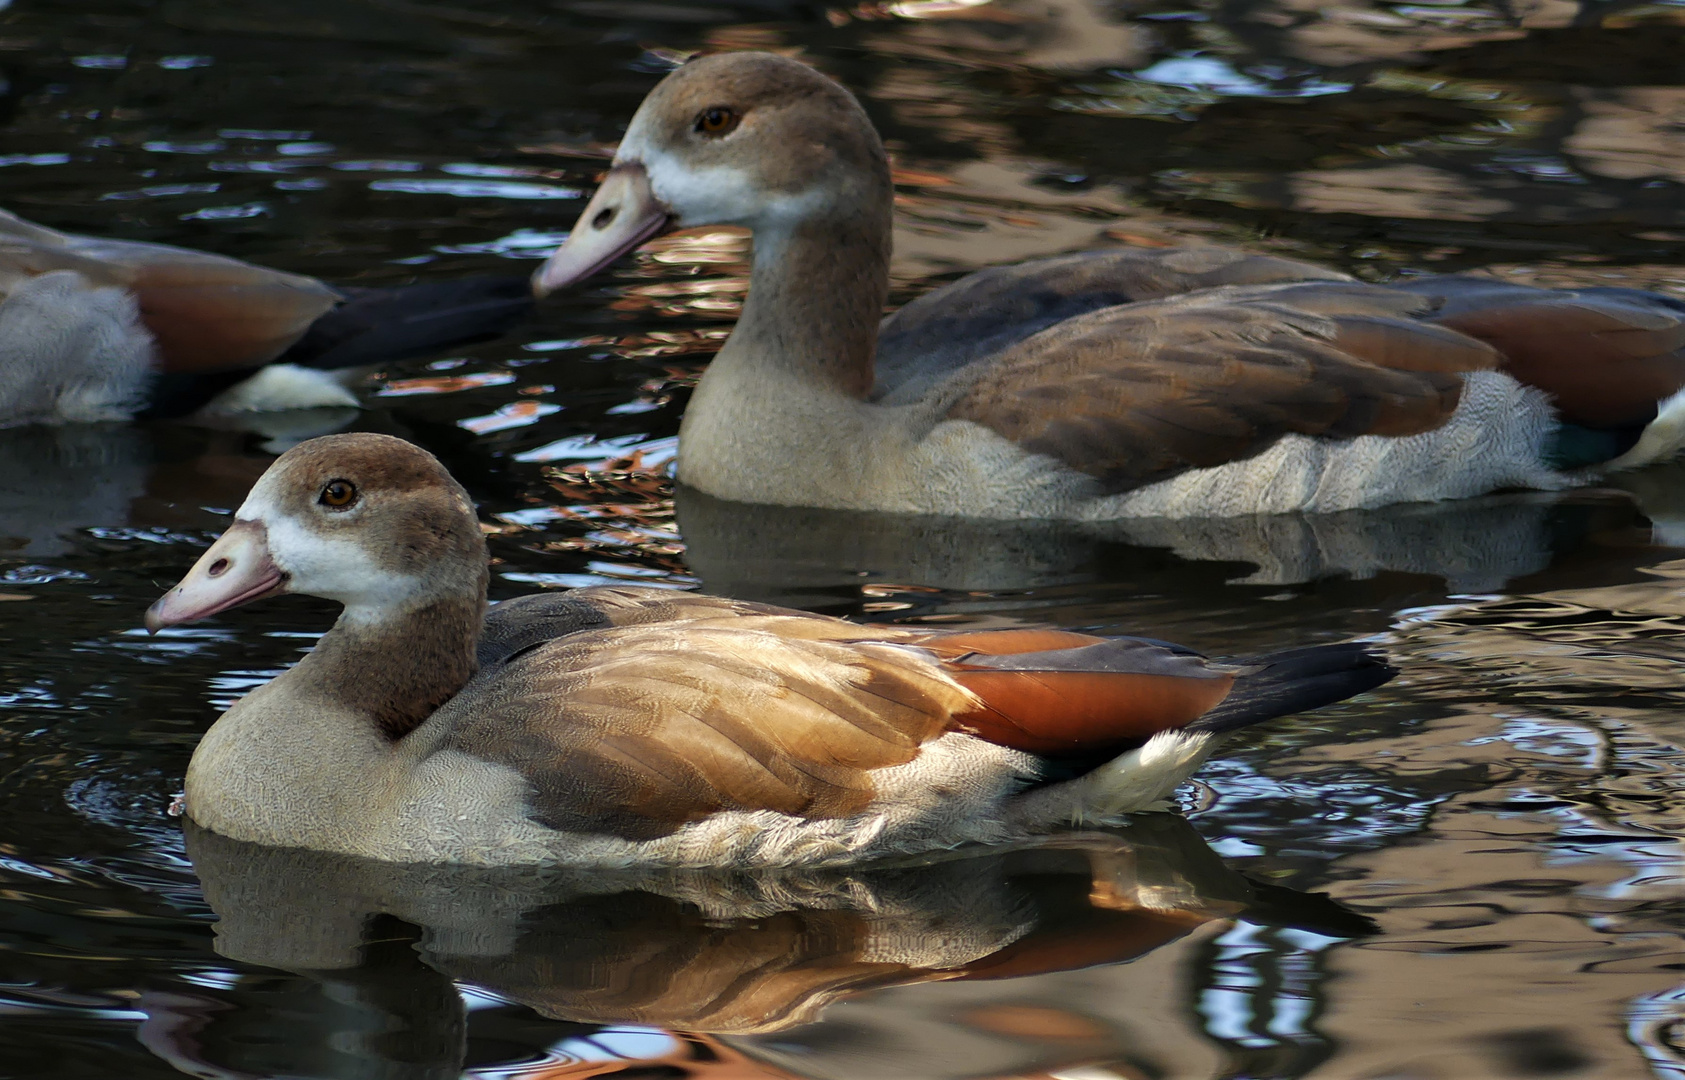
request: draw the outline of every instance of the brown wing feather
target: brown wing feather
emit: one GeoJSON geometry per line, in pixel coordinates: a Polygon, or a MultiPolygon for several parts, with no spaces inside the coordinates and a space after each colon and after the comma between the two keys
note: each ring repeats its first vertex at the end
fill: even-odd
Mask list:
{"type": "Polygon", "coordinates": [[[1008,326],[1034,322],[1047,315],[1070,316],[1079,312],[1126,303],[1163,298],[1212,288],[1310,281],[1348,281],[1348,276],[1306,262],[1213,248],[1103,250],[1030,261],[982,270],[914,299],[884,321],[881,336],[914,351],[945,347],[958,338],[986,336],[1008,326]]]}
{"type": "Polygon", "coordinates": [[[1348,281],[1347,276],[1320,266],[1277,257],[1247,254],[1217,247],[1174,249],[1114,249],[1085,252],[982,270],[921,296],[886,318],[881,326],[876,359],[878,385],[874,395],[887,401],[917,395],[943,375],[999,352],[1056,323],[1102,308],[1215,288],[1312,281],[1348,281]]]}
{"type": "Polygon", "coordinates": [[[1400,436],[1433,429],[1450,417],[1461,395],[1461,372],[1496,366],[1498,355],[1482,343],[1411,318],[1423,300],[1356,283],[1334,282],[1221,290],[1097,311],[1041,332],[991,360],[949,410],[948,417],[977,422],[1036,452],[1045,453],[1099,478],[1113,492],[1172,477],[1189,468],[1213,466],[1255,455],[1289,432],[1340,439],[1369,434],[1400,436]]]}
{"type": "Polygon", "coordinates": [[[1110,673],[1002,671],[969,671],[955,674],[958,681],[987,704],[955,718],[956,728],[1000,745],[1052,757],[1103,755],[1146,740],[1156,733],[1185,727],[1227,696],[1234,677],[1206,680],[1169,676],[1110,673]]]}
{"type": "Polygon", "coordinates": [[[156,339],[163,369],[172,372],[205,372],[256,367],[278,358],[322,315],[339,303],[339,295],[314,279],[228,261],[231,265],[149,264],[138,269],[131,287],[138,301],[141,318],[156,339]]]}
{"type": "Polygon", "coordinates": [[[719,619],[585,631],[540,646],[512,661],[487,683],[471,685],[449,707],[457,718],[451,744],[468,753],[513,767],[531,779],[535,817],[553,827],[642,838],[658,836],[720,810],[772,809],[815,817],[843,816],[863,808],[873,796],[872,770],[909,762],[921,744],[942,734],[953,711],[968,707],[970,698],[927,657],[907,648],[860,643],[875,634],[845,622],[797,615],[727,616],[719,619]],[[834,627],[828,639],[814,627],[834,627]]]}
{"type": "Polygon", "coordinates": [[[156,339],[162,369],[174,372],[233,370],[258,366],[277,357],[340,299],[337,293],[316,279],[272,270],[217,255],[149,243],[91,238],[59,233],[0,212],[0,281],[58,270],[73,270],[94,285],[125,287],[136,296],[142,319],[156,339]]]}
{"type": "Polygon", "coordinates": [[[635,626],[747,617],[776,616],[846,627],[835,619],[793,609],[699,593],[637,586],[597,586],[569,591],[566,595],[572,600],[591,604],[612,626],[635,626]]]}

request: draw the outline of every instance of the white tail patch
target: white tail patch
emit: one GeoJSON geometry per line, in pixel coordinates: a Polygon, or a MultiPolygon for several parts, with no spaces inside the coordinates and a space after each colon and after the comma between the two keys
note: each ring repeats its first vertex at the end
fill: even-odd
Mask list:
{"type": "Polygon", "coordinates": [[[1100,768],[1072,782],[1070,818],[1076,823],[1101,821],[1132,813],[1164,808],[1173,791],[1200,766],[1215,745],[1213,734],[1164,731],[1153,736],[1142,746],[1119,756],[1100,768]]]}
{"type": "Polygon", "coordinates": [[[1685,388],[1658,403],[1658,416],[1645,427],[1637,443],[1624,454],[1605,465],[1609,470],[1635,468],[1663,461],[1685,450],[1685,388]]]}
{"type": "Polygon", "coordinates": [[[219,395],[200,410],[201,415],[212,416],[329,407],[359,407],[358,399],[345,384],[346,377],[356,377],[345,372],[332,372],[289,364],[272,364],[219,395]]]}

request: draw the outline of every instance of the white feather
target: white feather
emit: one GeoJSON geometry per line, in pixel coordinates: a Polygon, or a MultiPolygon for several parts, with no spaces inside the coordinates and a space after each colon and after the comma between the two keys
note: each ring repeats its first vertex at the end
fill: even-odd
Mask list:
{"type": "Polygon", "coordinates": [[[128,419],[143,406],[152,372],[154,351],[152,338],[140,322],[135,299],[123,289],[91,286],[80,274],[65,270],[20,279],[0,301],[0,424],[120,421],[128,419]]]}
{"type": "Polygon", "coordinates": [[[1637,443],[1624,454],[1608,463],[1605,468],[1612,470],[1635,468],[1669,459],[1685,449],[1685,388],[1660,402],[1657,417],[1643,430],[1637,443]]]}
{"type": "Polygon", "coordinates": [[[1216,737],[1208,733],[1189,733],[1181,731],[1162,731],[1150,738],[1146,744],[1122,755],[1068,785],[1071,799],[1070,820],[1078,823],[1108,820],[1132,813],[1167,808],[1169,798],[1176,788],[1197,770],[1214,747],[1216,737]]]}
{"type": "Polygon", "coordinates": [[[200,410],[201,415],[214,416],[315,408],[360,406],[356,396],[345,383],[357,377],[359,372],[332,372],[289,364],[272,364],[217,396],[200,410]]]}

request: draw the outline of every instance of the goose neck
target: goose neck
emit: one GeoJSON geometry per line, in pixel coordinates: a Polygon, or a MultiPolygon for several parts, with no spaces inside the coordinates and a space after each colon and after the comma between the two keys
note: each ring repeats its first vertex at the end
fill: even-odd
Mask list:
{"type": "Polygon", "coordinates": [[[890,235],[887,207],[882,211],[832,215],[756,230],[749,294],[728,348],[721,356],[730,363],[748,356],[757,367],[775,368],[766,374],[790,374],[806,382],[817,382],[850,398],[865,399],[872,385],[877,329],[887,299],[890,235]]]}
{"type": "Polygon", "coordinates": [[[331,695],[337,705],[369,720],[388,741],[403,738],[464,687],[477,671],[475,653],[484,618],[484,591],[479,596],[436,599],[374,620],[347,612],[290,674],[331,695]]]}

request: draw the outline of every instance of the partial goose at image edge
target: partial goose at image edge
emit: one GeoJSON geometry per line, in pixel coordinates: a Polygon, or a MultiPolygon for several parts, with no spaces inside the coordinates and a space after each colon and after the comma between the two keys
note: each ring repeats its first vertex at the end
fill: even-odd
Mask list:
{"type": "Polygon", "coordinates": [[[528,317],[534,305],[530,285],[517,275],[483,275],[385,288],[344,287],[210,253],[154,243],[67,234],[35,224],[0,209],[0,426],[124,421],[138,417],[214,416],[359,406],[353,386],[369,367],[500,336],[528,317]]]}

